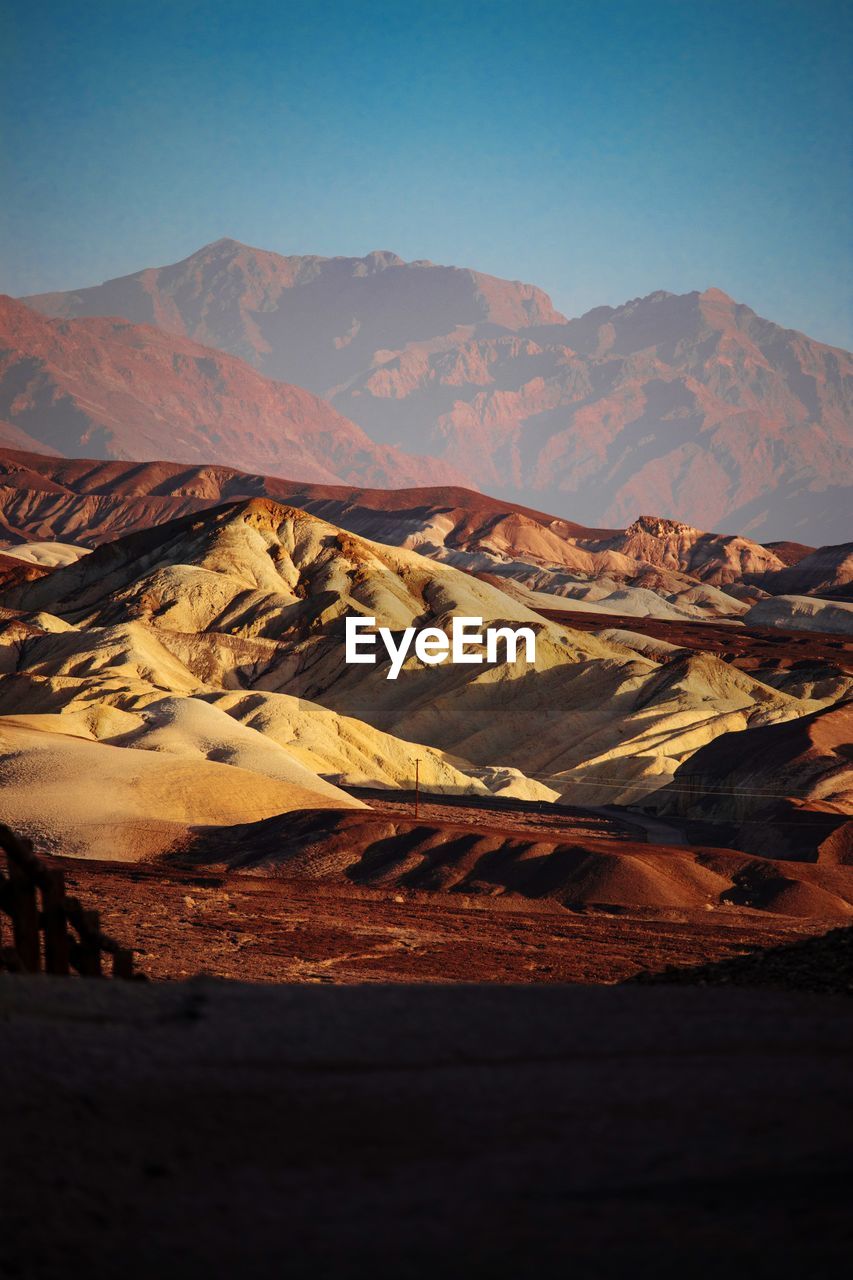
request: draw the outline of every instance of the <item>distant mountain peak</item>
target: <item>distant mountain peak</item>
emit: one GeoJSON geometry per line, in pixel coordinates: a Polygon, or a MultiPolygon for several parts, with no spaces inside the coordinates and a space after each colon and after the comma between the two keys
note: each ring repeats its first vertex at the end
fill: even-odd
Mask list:
{"type": "Polygon", "coordinates": [[[388,250],[374,250],[365,255],[364,261],[379,268],[393,266],[402,266],[406,265],[404,259],[392,251],[388,250]]]}
{"type": "Polygon", "coordinates": [[[729,295],[719,288],[711,286],[698,295],[704,301],[720,302],[730,304],[734,301],[729,295]]]}

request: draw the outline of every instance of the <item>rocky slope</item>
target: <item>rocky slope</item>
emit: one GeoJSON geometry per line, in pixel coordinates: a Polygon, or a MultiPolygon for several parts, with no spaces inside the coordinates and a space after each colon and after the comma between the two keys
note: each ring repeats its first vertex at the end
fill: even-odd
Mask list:
{"type": "MultiPolygon", "coordinates": [[[[685,815],[694,820],[700,839],[703,819],[737,828],[739,847],[771,857],[808,857],[826,863],[853,864],[853,702],[849,701],[785,723],[750,730],[744,735],[723,735],[703,748],[677,770],[672,783],[652,800],[661,813],[685,815]]],[[[714,828],[725,835],[725,825],[714,828]]]]}
{"type": "Polygon", "coordinates": [[[242,361],[149,326],[135,326],[116,319],[51,320],[13,300],[0,296],[0,417],[10,424],[0,435],[10,445],[73,456],[134,459],[166,458],[189,463],[215,461],[297,474],[306,480],[401,485],[454,478],[453,469],[440,463],[408,456],[393,448],[372,443],[359,428],[309,391],[263,377],[242,361]]]}
{"type": "Polygon", "coordinates": [[[238,354],[266,374],[307,386],[361,426],[375,442],[428,453],[459,469],[480,487],[532,506],[543,506],[586,523],[623,525],[639,511],[657,511],[699,527],[832,544],[849,537],[853,398],[850,355],[763,319],[714,288],[678,296],[660,292],[566,322],[534,288],[426,263],[406,263],[386,252],[359,259],[284,258],[224,239],[171,266],[147,270],[88,289],[30,298],[29,303],[55,317],[119,315],[238,354]]]}

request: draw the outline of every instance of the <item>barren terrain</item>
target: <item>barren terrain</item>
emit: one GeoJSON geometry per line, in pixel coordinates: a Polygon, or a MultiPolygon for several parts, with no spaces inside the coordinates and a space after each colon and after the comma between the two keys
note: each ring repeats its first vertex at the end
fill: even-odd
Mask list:
{"type": "Polygon", "coordinates": [[[713,913],[588,909],[577,912],[549,903],[408,891],[404,893],[270,877],[60,859],[72,890],[100,913],[108,933],[134,946],[140,970],[152,979],[181,980],[201,973],[243,981],[314,983],[410,982],[616,983],[641,972],[706,964],[824,931],[827,923],[780,916],[733,906],[713,913]]]}

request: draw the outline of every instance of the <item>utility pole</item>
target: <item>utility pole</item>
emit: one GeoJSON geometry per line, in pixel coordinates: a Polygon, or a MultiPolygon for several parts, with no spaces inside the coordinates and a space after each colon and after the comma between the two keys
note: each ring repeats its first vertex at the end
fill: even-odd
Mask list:
{"type": "Polygon", "coordinates": [[[415,766],[415,793],[414,812],[415,820],[418,820],[419,810],[419,759],[416,759],[415,766]]]}

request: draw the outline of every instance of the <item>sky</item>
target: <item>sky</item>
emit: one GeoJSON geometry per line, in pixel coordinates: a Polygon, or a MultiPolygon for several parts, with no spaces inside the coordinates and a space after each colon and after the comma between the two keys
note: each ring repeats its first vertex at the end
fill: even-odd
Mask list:
{"type": "Polygon", "coordinates": [[[847,0],[471,0],[410,2],[149,0],[0,0],[0,290],[14,295],[76,287],[182,258],[222,235],[287,254],[360,255],[378,248],[539,284],[568,316],[663,289],[679,292],[716,286],[773,320],[834,344],[853,347],[851,219],[853,184],[851,147],[853,7],[847,0]]]}

